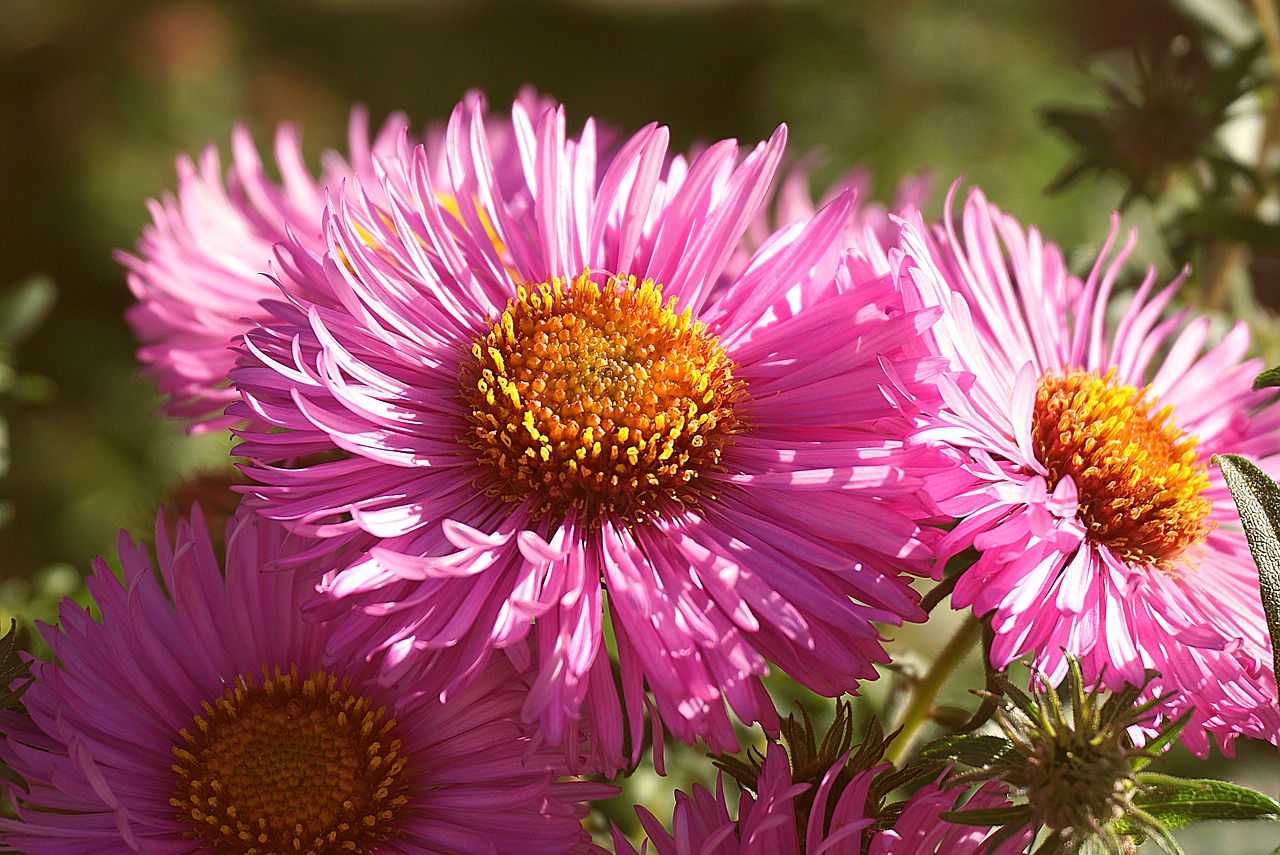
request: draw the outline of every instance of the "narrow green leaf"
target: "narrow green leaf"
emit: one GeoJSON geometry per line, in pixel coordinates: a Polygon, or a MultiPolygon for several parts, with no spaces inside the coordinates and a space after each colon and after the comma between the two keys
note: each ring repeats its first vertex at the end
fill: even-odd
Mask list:
{"type": "Polygon", "coordinates": [[[1011,823],[1022,823],[1029,822],[1032,818],[1033,809],[1027,804],[1000,807],[967,809],[943,812],[940,816],[946,821],[963,825],[988,826],[1005,825],[1011,823]]]}
{"type": "Polygon", "coordinates": [[[0,640],[0,687],[3,687],[6,695],[13,698],[1,708],[12,708],[32,679],[28,665],[22,658],[16,621],[12,618],[10,628],[0,640]]]}
{"type": "Polygon", "coordinates": [[[1280,226],[1262,221],[1257,217],[1233,211],[1217,211],[1210,208],[1198,213],[1193,220],[1194,226],[1199,233],[1232,239],[1258,247],[1269,249],[1280,249],[1280,226]]]}
{"type": "Polygon", "coordinates": [[[1013,745],[1008,739],[992,735],[974,734],[959,734],[942,737],[932,741],[920,749],[921,759],[956,762],[973,767],[984,768],[1005,757],[1014,750],[1013,745]]]}
{"type": "Polygon", "coordinates": [[[1220,467],[1237,507],[1252,555],[1258,568],[1261,598],[1266,616],[1273,652],[1273,670],[1280,675],[1280,487],[1255,465],[1237,454],[1215,455],[1212,459],[1220,467]]]}
{"type": "MultiPolygon", "coordinates": [[[[1054,835],[1049,835],[1034,851],[1033,855],[1059,855],[1062,848],[1061,840],[1054,835]]],[[[996,846],[994,842],[988,842],[985,852],[989,853],[997,851],[996,846]]],[[[1006,835],[1006,840],[1013,835],[1006,835]]]]}
{"type": "Polygon", "coordinates": [[[1133,801],[1138,808],[1155,819],[1163,828],[1172,829],[1198,821],[1217,820],[1280,819],[1280,803],[1261,793],[1233,783],[1209,779],[1186,779],[1160,774],[1144,773],[1136,777],[1141,787],[1133,801]]]}
{"type": "MultiPolygon", "coordinates": [[[[20,697],[32,682],[29,666],[22,660],[16,621],[12,620],[9,630],[0,640],[0,686],[6,687],[0,702],[0,709],[17,711],[25,715],[25,711],[20,702],[20,697]]],[[[3,763],[0,763],[0,778],[28,791],[27,784],[17,772],[3,763]]]]}
{"type": "Polygon", "coordinates": [[[1186,855],[1182,849],[1166,828],[1157,825],[1152,831],[1151,839],[1155,840],[1162,850],[1169,855],[1186,855]]]}
{"type": "Polygon", "coordinates": [[[29,792],[29,787],[24,779],[15,770],[0,762],[0,778],[20,788],[25,792],[29,792]]]}
{"type": "Polygon", "coordinates": [[[1063,134],[1079,145],[1094,151],[1104,151],[1109,148],[1111,131],[1103,117],[1091,111],[1079,109],[1050,107],[1040,110],[1041,121],[1047,127],[1063,134]]]}
{"type": "MultiPolygon", "coordinates": [[[[23,660],[21,655],[16,620],[11,619],[10,628],[0,640],[0,687],[4,688],[4,693],[16,700],[26,688],[25,684],[15,686],[20,681],[31,682],[30,668],[23,660]]],[[[11,708],[14,703],[7,703],[1,708],[11,708]]]]}
{"type": "Polygon", "coordinates": [[[51,309],[56,298],[56,289],[52,280],[46,276],[36,274],[0,296],[0,347],[11,346],[30,334],[44,319],[51,309]]]}
{"type": "Polygon", "coordinates": [[[1256,390],[1269,387],[1280,386],[1280,365],[1266,370],[1259,374],[1253,382],[1253,389],[1256,390]]]}
{"type": "Polygon", "coordinates": [[[1176,739],[1190,719],[1194,710],[1189,709],[1176,720],[1163,726],[1156,738],[1147,743],[1144,747],[1148,756],[1140,757],[1134,760],[1133,771],[1137,772],[1142,770],[1163,753],[1164,749],[1176,739]]]}

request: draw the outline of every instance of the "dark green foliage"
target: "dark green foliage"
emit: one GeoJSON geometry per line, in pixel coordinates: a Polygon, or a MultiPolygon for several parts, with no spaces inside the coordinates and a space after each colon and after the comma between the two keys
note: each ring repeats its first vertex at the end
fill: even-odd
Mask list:
{"type": "MultiPolygon", "coordinates": [[[[19,641],[19,634],[16,622],[12,620],[8,631],[0,640],[0,710],[17,712],[26,714],[21,702],[21,697],[32,681],[29,667],[22,657],[19,641]]],[[[5,765],[0,763],[0,778],[26,789],[25,782],[16,772],[5,765]]]]}
{"type": "Polygon", "coordinates": [[[1273,649],[1273,665],[1280,674],[1280,487],[1254,464],[1238,454],[1214,455],[1213,460],[1220,468],[1237,506],[1251,552],[1258,568],[1260,592],[1273,649]]]}
{"type": "Polygon", "coordinates": [[[1004,736],[961,734],[938,739],[921,749],[922,757],[973,767],[951,779],[958,785],[994,781],[1006,783],[1019,803],[1001,808],[957,810],[943,815],[951,821],[972,826],[1000,826],[991,843],[1010,838],[1025,828],[1047,828],[1050,833],[1036,853],[1135,853],[1137,844],[1150,837],[1167,853],[1182,853],[1168,830],[1202,820],[1275,819],[1280,811],[1280,804],[1260,793],[1231,783],[1202,779],[1185,779],[1143,770],[1176,738],[1189,716],[1161,725],[1158,735],[1144,746],[1135,746],[1127,733],[1134,724],[1151,724],[1159,697],[1140,701],[1144,688],[1131,686],[1115,693],[1086,687],[1078,660],[1070,659],[1065,703],[1038,675],[1029,694],[1001,675],[996,680],[1002,702],[998,718],[1004,736]]]}
{"type": "Polygon", "coordinates": [[[1204,196],[1225,196],[1233,179],[1241,178],[1259,187],[1260,181],[1249,166],[1238,161],[1217,141],[1216,132],[1229,116],[1232,105],[1263,82],[1255,70],[1262,43],[1252,44],[1215,65],[1209,63],[1201,46],[1180,38],[1160,58],[1136,57],[1136,79],[1128,82],[1112,76],[1099,81],[1107,103],[1097,110],[1067,107],[1048,107],[1041,111],[1045,125],[1066,137],[1076,149],[1075,157],[1050,185],[1049,193],[1059,192],[1090,173],[1119,176],[1127,186],[1121,209],[1137,198],[1157,199],[1167,192],[1174,173],[1199,163],[1205,167],[1199,179],[1204,196]]]}
{"type": "MultiPolygon", "coordinates": [[[[851,704],[838,700],[834,721],[819,743],[813,722],[805,708],[800,706],[801,720],[792,713],[781,725],[781,734],[790,758],[793,782],[809,782],[812,786],[795,799],[796,824],[802,840],[818,787],[828,773],[847,753],[848,757],[837,774],[828,802],[824,828],[829,828],[841,792],[857,776],[885,764],[884,753],[897,733],[886,735],[878,719],[873,717],[868,724],[864,739],[858,745],[853,743],[855,732],[851,704]]],[[[865,814],[874,821],[864,833],[864,841],[868,841],[877,832],[892,828],[905,806],[905,801],[888,801],[889,796],[897,790],[923,778],[937,776],[944,763],[931,761],[898,769],[889,765],[874,776],[868,793],[865,814]]],[[[744,760],[727,756],[713,757],[714,764],[735,778],[744,789],[755,793],[765,757],[759,750],[751,748],[744,760]]]]}

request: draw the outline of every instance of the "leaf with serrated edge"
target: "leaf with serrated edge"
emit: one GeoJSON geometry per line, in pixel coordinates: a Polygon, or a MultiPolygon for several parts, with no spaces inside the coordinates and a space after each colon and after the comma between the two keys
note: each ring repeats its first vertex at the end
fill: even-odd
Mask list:
{"type": "Polygon", "coordinates": [[[1258,569],[1261,596],[1272,644],[1274,673],[1280,673],[1280,487],[1254,464],[1239,455],[1225,454],[1212,457],[1222,471],[1238,510],[1250,549],[1258,569]]]}
{"type": "MultiPolygon", "coordinates": [[[[1166,828],[1177,828],[1197,821],[1220,820],[1280,819],[1280,803],[1261,793],[1233,783],[1209,779],[1186,779],[1154,773],[1143,773],[1137,776],[1140,791],[1133,797],[1134,804],[1166,828]]],[[[1118,821],[1118,825],[1127,825],[1123,819],[1118,821]]]]}

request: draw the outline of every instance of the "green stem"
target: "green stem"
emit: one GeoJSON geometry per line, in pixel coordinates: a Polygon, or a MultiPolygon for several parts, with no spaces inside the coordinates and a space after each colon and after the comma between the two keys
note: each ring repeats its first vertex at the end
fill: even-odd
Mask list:
{"type": "MultiPolygon", "coordinates": [[[[1252,4],[1263,38],[1267,57],[1273,77],[1268,96],[1271,102],[1264,116],[1263,137],[1258,152],[1256,166],[1262,172],[1268,167],[1270,149],[1280,143],[1280,95],[1275,82],[1280,75],[1280,11],[1275,0],[1252,0],[1252,4]]],[[[1203,275],[1202,305],[1212,310],[1222,310],[1227,303],[1231,275],[1233,271],[1248,264],[1248,247],[1237,242],[1220,243],[1209,248],[1203,275]]],[[[1260,200],[1252,189],[1246,189],[1241,199],[1243,209],[1250,213],[1255,212],[1260,200]]]]}
{"type": "Polygon", "coordinates": [[[935,699],[943,686],[981,638],[983,624],[970,614],[938,655],[925,675],[914,689],[905,711],[899,732],[886,752],[885,758],[900,767],[910,752],[921,728],[929,719],[935,699]]]}
{"type": "Polygon", "coordinates": [[[1206,253],[1205,269],[1203,274],[1202,305],[1211,310],[1220,311],[1226,307],[1230,291],[1231,274],[1239,265],[1247,263],[1246,248],[1240,243],[1219,241],[1211,245],[1206,253]]]}
{"type": "Polygon", "coordinates": [[[1262,32],[1266,49],[1273,73],[1280,72],[1280,11],[1277,7],[1276,0],[1253,0],[1252,4],[1262,32]]]}

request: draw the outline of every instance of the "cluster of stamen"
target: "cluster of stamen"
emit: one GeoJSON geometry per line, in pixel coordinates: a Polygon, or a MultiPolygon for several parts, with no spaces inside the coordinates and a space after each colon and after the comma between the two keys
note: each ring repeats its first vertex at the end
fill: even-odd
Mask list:
{"type": "Polygon", "coordinates": [[[535,497],[538,513],[562,514],[573,506],[595,517],[602,510],[630,522],[640,521],[675,503],[695,505],[707,489],[700,476],[717,466],[727,439],[743,428],[737,409],[745,394],[731,358],[688,309],[677,314],[675,297],[663,302],[660,284],[614,277],[602,286],[585,273],[571,281],[556,280],[520,289],[485,335],[476,341],[460,372],[460,385],[472,426],[471,444],[496,473],[492,488],[514,502],[535,497]]]}
{"type": "Polygon", "coordinates": [[[206,841],[211,851],[249,855],[326,855],[369,852],[375,843],[396,835],[397,820],[408,801],[409,784],[400,740],[394,737],[395,721],[367,698],[350,693],[348,683],[319,672],[301,681],[296,673],[268,675],[265,668],[263,684],[255,686],[252,678],[241,678],[217,702],[204,702],[190,729],[181,730],[181,740],[173,749],[177,782],[170,804],[190,827],[189,836],[206,841]]]}
{"type": "Polygon", "coordinates": [[[1087,527],[1091,539],[1106,546],[1129,563],[1160,566],[1204,538],[1212,526],[1207,520],[1212,503],[1202,494],[1209,483],[1207,468],[1198,461],[1196,437],[1182,434],[1173,423],[1171,406],[1160,407],[1149,389],[1140,390],[1116,381],[1114,368],[1104,375],[1074,368],[1061,375],[1047,374],[1038,381],[1033,420],[1033,439],[1037,458],[1047,469],[1050,489],[1070,474],[1079,492],[1079,517],[1087,527]]]}

